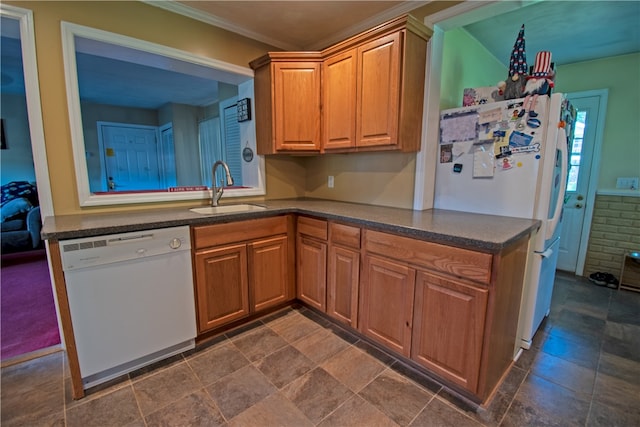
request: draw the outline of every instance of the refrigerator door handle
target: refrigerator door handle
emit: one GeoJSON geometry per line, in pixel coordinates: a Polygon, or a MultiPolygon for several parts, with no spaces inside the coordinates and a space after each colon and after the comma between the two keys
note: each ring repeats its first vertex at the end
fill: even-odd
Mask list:
{"type": "Polygon", "coordinates": [[[561,161],[561,180],[560,185],[561,187],[557,199],[553,217],[548,220],[548,225],[546,230],[545,241],[552,237],[559,222],[562,214],[562,209],[564,202],[564,198],[566,190],[566,185],[568,169],[568,154],[567,137],[564,128],[558,128],[558,132],[556,140],[556,149],[560,150],[562,158],[561,161]]]}
{"type": "Polygon", "coordinates": [[[549,248],[548,249],[542,252],[535,252],[537,253],[544,258],[549,258],[553,253],[554,252],[553,249],[549,248]]]}

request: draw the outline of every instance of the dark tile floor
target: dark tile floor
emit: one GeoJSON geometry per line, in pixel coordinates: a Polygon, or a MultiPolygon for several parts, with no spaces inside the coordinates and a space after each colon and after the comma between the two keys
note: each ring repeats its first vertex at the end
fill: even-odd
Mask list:
{"type": "Polygon", "coordinates": [[[558,274],[551,313],[536,336],[532,349],[524,352],[487,408],[476,408],[395,360],[305,309],[290,310],[264,319],[247,328],[228,333],[206,347],[174,358],[159,368],[138,372],[115,384],[95,390],[83,399],[74,402],[70,397],[70,380],[62,352],[3,368],[1,375],[1,426],[291,426],[398,426],[640,426],[640,294],[598,287],[581,278],[558,274]]]}

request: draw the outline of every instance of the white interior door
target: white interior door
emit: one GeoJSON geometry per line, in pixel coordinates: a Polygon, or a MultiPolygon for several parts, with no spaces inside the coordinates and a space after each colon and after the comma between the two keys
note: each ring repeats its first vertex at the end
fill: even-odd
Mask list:
{"type": "Polygon", "coordinates": [[[557,269],[576,273],[580,253],[581,245],[586,243],[582,233],[588,232],[589,224],[585,224],[585,214],[589,203],[594,203],[589,196],[589,189],[594,161],[598,161],[594,154],[598,132],[598,127],[604,125],[599,122],[601,103],[601,97],[597,95],[586,96],[578,94],[568,94],[568,98],[578,112],[575,126],[574,135],[570,142],[569,153],[569,169],[564,209],[564,214],[557,269]]]}
{"type": "Polygon", "coordinates": [[[107,183],[107,188],[111,191],[130,191],[162,189],[159,165],[158,166],[157,131],[156,127],[116,125],[101,125],[101,133],[107,183]]]}
{"type": "Polygon", "coordinates": [[[177,176],[175,154],[173,135],[173,127],[171,122],[159,128],[160,138],[160,143],[158,153],[161,183],[163,188],[175,187],[177,184],[177,176]]]}

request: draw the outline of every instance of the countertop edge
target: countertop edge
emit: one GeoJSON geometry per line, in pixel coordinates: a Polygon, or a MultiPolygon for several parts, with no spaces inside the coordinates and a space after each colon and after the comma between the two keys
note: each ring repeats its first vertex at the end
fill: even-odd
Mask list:
{"type": "MultiPolygon", "coordinates": [[[[522,220],[523,224],[518,231],[501,241],[493,241],[417,228],[399,224],[335,212],[337,209],[310,208],[296,205],[296,201],[286,201],[284,206],[268,206],[269,202],[255,204],[266,206],[265,210],[219,214],[211,216],[188,213],[188,209],[180,208],[171,208],[135,213],[87,215],[82,214],[45,218],[45,225],[42,231],[43,240],[57,241],[102,235],[132,232],[144,230],[188,225],[193,226],[216,224],[269,217],[287,214],[300,214],[358,225],[381,231],[442,244],[494,253],[498,253],[524,237],[532,234],[542,223],[538,220],[522,220]],[[129,215],[127,224],[116,224],[94,225],[72,230],[56,230],[56,220],[87,218],[92,219],[103,217],[111,219],[120,215],[129,215]],[[129,217],[141,216],[139,222],[129,217]],[[170,218],[164,218],[173,214],[177,216],[170,218]],[[156,219],[145,218],[145,214],[156,219]],[[524,225],[526,221],[530,222],[529,226],[524,225]]],[[[434,215],[440,212],[435,209],[425,211],[411,211],[414,216],[421,213],[434,215]]],[[[393,208],[366,205],[367,209],[393,210],[393,208]]],[[[334,202],[340,207],[349,206],[363,207],[362,205],[334,202]]],[[[405,209],[398,209],[398,212],[407,213],[405,209]]],[[[329,201],[327,206],[332,206],[333,202],[329,201]]]]}

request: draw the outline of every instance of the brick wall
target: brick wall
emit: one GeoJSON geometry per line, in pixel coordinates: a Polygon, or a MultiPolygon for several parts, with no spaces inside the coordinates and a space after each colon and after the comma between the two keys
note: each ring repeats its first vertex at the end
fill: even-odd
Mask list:
{"type": "Polygon", "coordinates": [[[626,196],[597,195],[593,215],[588,247],[583,275],[587,277],[592,273],[598,271],[611,273],[619,279],[624,254],[633,250],[640,250],[640,197],[626,196]]]}

